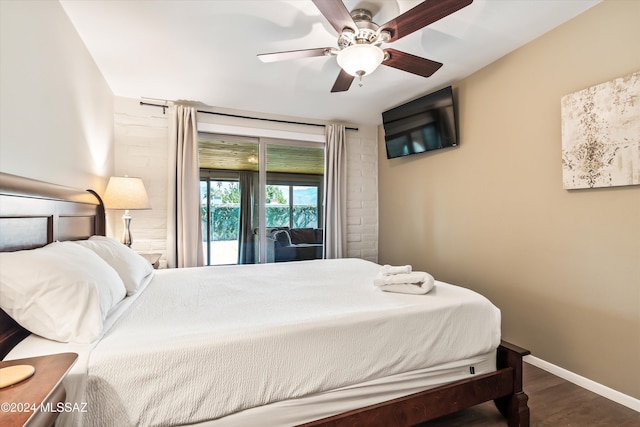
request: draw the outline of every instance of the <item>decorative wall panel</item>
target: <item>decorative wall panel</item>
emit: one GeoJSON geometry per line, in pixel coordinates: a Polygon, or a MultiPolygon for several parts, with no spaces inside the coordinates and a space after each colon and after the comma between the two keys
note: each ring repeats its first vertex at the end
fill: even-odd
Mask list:
{"type": "Polygon", "coordinates": [[[563,189],[573,189],[635,185],[640,184],[640,71],[632,74],[567,95],[561,98],[563,189]]]}

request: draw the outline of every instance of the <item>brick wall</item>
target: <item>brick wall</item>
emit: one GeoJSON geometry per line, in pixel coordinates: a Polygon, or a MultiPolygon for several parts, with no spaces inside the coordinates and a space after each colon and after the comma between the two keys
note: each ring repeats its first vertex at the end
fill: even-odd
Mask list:
{"type": "MultiPolygon", "coordinates": [[[[133,240],[132,248],[139,252],[162,254],[161,266],[165,266],[167,214],[168,126],[169,114],[164,115],[160,107],[139,106],[139,100],[117,97],[115,103],[115,175],[137,176],[143,179],[149,196],[152,210],[132,211],[132,218],[131,228],[133,240]]],[[[347,206],[348,234],[347,256],[361,258],[376,262],[378,255],[377,154],[377,131],[375,127],[360,127],[359,132],[347,131],[348,157],[348,202],[347,206]]],[[[108,212],[108,235],[119,238],[123,228],[121,219],[122,211],[108,212]]]]}
{"type": "Polygon", "coordinates": [[[347,256],[359,258],[377,262],[378,256],[378,201],[377,168],[377,141],[375,134],[371,136],[361,136],[354,132],[347,132],[348,162],[347,229],[347,256]]]}
{"type": "MultiPolygon", "coordinates": [[[[114,119],[115,127],[115,176],[129,175],[142,178],[149,197],[151,206],[150,210],[131,211],[132,218],[131,229],[133,241],[132,248],[138,252],[163,254],[160,266],[166,266],[166,250],[167,218],[168,122],[168,114],[164,115],[161,108],[144,106],[140,106],[138,100],[126,98],[116,98],[114,119]]],[[[123,228],[121,219],[122,211],[115,211],[108,214],[109,223],[108,234],[119,239],[123,228]]]]}

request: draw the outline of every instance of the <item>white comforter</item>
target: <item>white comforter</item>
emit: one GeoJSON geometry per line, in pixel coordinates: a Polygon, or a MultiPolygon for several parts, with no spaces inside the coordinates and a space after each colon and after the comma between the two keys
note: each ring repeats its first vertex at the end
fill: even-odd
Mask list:
{"type": "Polygon", "coordinates": [[[372,284],[380,265],[356,259],[341,259],[262,265],[218,267],[158,271],[154,280],[96,346],[89,358],[86,397],[91,409],[84,416],[84,425],[145,425],[174,425],[218,418],[247,408],[311,394],[373,379],[487,353],[498,346],[500,339],[500,311],[486,299],[473,291],[439,282],[427,295],[407,295],[382,292],[372,284]]]}

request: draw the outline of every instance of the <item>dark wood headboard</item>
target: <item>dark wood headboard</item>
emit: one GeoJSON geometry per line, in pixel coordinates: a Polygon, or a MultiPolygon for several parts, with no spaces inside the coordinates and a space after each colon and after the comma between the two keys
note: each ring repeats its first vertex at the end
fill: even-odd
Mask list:
{"type": "MultiPolygon", "coordinates": [[[[99,196],[93,190],[79,190],[0,172],[0,251],[4,252],[38,248],[57,241],[86,239],[92,235],[105,235],[106,223],[104,206],[99,196]]],[[[0,359],[3,359],[10,350],[30,333],[20,326],[2,310],[0,310],[0,359]]]]}

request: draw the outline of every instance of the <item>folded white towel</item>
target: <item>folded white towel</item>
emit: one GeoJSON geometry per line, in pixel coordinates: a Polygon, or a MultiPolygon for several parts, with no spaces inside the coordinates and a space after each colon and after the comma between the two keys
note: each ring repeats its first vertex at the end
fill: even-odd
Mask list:
{"type": "Polygon", "coordinates": [[[427,279],[428,273],[424,272],[413,272],[409,273],[402,273],[390,275],[384,275],[380,273],[376,276],[374,280],[374,284],[378,286],[384,285],[395,284],[419,284],[423,282],[427,279]]]}
{"type": "Polygon", "coordinates": [[[403,274],[407,274],[412,272],[412,265],[397,266],[385,265],[381,267],[380,272],[381,275],[390,275],[403,274]]]}
{"type": "Polygon", "coordinates": [[[399,274],[391,276],[384,276],[380,274],[374,279],[374,285],[378,286],[382,291],[415,294],[427,294],[434,286],[435,279],[429,274],[425,272],[411,272],[413,273],[399,274]]]}

